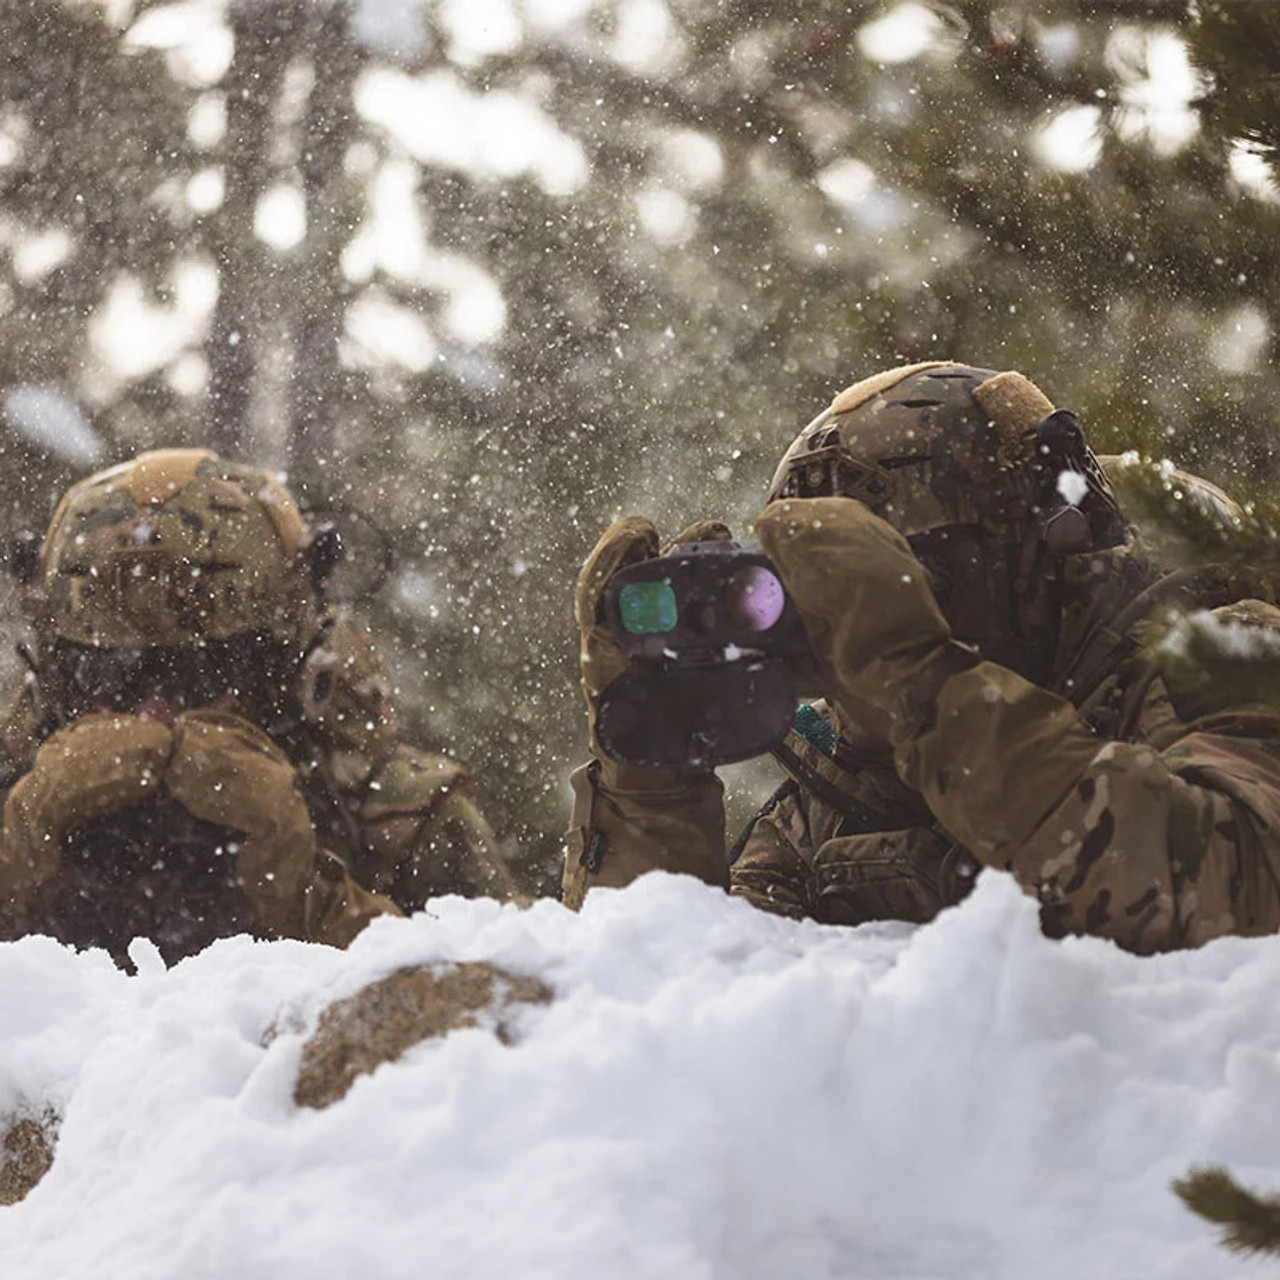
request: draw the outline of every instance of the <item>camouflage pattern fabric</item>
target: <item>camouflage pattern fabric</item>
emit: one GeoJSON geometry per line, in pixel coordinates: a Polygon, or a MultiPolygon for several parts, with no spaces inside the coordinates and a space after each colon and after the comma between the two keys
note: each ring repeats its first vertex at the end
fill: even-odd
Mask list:
{"type": "MultiPolygon", "coordinates": [[[[792,735],[777,754],[790,777],[731,851],[731,891],[769,910],[851,923],[874,918],[924,919],[965,894],[982,865],[1007,871],[1041,901],[1048,931],[1099,934],[1139,952],[1199,944],[1217,935],[1280,930],[1280,713],[1201,671],[1189,678],[1149,660],[1143,634],[1169,610],[1218,610],[1238,626],[1280,629],[1274,585],[1221,567],[1191,572],[1168,539],[1135,536],[1117,503],[1109,470],[1124,491],[1123,467],[1103,464],[1090,450],[1079,422],[1021,374],[932,361],[885,371],[854,384],[804,428],[780,461],[757,531],[800,614],[820,663],[834,741],[827,749],[792,735]]],[[[714,883],[725,867],[718,798],[711,790],[630,793],[622,805],[604,765],[578,772],[565,897],[577,902],[590,883],[620,883],[651,865],[689,870],[714,883]]],[[[1170,478],[1225,530],[1239,522],[1231,500],[1195,478],[1171,471],[1170,478]]]]}
{"type": "Polygon", "coordinates": [[[310,648],[297,674],[297,694],[302,726],[295,755],[306,758],[309,766],[323,771],[328,781],[338,792],[347,793],[365,788],[376,771],[394,755],[398,735],[389,674],[368,633],[343,615],[331,615],[322,620],[318,641],[310,648]]]}
{"type": "Polygon", "coordinates": [[[841,739],[838,713],[824,703],[816,708],[831,730],[831,749],[822,751],[793,730],[776,757],[791,777],[749,825],[731,856],[731,892],[775,913],[852,925],[869,919],[892,918],[924,922],[943,906],[959,900],[972,884],[974,865],[937,826],[921,795],[901,782],[889,752],[868,746],[856,751],[841,739]]]}
{"type": "MultiPolygon", "coordinates": [[[[939,694],[935,726],[906,747],[899,767],[908,782],[919,787],[937,818],[982,864],[1007,869],[1045,904],[1050,931],[1101,934],[1138,953],[1200,944],[1225,933],[1256,934],[1280,930],[1280,715],[1265,708],[1244,708],[1183,722],[1161,680],[1151,682],[1133,723],[1119,740],[1102,741],[1064,698],[1029,684],[1009,671],[986,664],[951,680],[939,694]]],[[[1280,611],[1273,610],[1272,626],[1280,627],[1280,611]]]]}
{"type": "Polygon", "coordinates": [[[0,936],[12,938],[37,930],[79,945],[103,945],[119,959],[137,931],[160,939],[168,959],[178,958],[226,932],[249,931],[261,937],[299,937],[343,946],[372,916],[396,910],[328,866],[320,874],[314,831],[291,764],[260,730],[227,712],[197,711],[180,715],[172,726],[134,716],[89,715],[51,737],[37,752],[33,766],[9,792],[4,808],[3,840],[0,844],[0,936]]]}
{"type": "MultiPolygon", "coordinates": [[[[272,736],[297,770],[319,846],[342,873],[407,913],[420,909],[428,897],[449,893],[511,897],[515,889],[492,830],[476,803],[473,781],[459,764],[400,743],[386,669],[367,634],[348,619],[331,616],[299,671],[296,694],[285,701],[298,704],[299,712],[290,725],[271,724],[272,736]]],[[[38,744],[38,694],[34,677],[23,680],[0,737],[0,765],[14,782],[32,767],[38,744]]]]}
{"type": "Polygon", "coordinates": [[[355,867],[361,880],[410,911],[419,910],[430,898],[447,894],[511,898],[515,889],[490,827],[476,804],[473,781],[457,762],[401,744],[369,785],[359,812],[363,851],[355,867]]]}
{"type": "MultiPolygon", "coordinates": [[[[768,911],[851,923],[875,918],[923,919],[967,893],[978,866],[1007,870],[1041,902],[1047,932],[1103,935],[1138,953],[1196,946],[1221,935],[1280,931],[1280,714],[1266,706],[1219,706],[1201,688],[1191,700],[1170,689],[1142,654],[1143,622],[1164,605],[1211,608],[1238,622],[1280,630],[1280,612],[1271,601],[1239,599],[1240,587],[1210,573],[1195,578],[1161,572],[1131,546],[1083,556],[1067,568],[1060,649],[1051,688],[1038,686],[1000,665],[984,661],[946,675],[911,717],[899,717],[892,752],[838,743],[822,796],[813,788],[812,771],[790,785],[751,823],[730,870],[731,892],[768,911]]],[[[696,850],[707,880],[725,855],[713,845],[716,816],[705,802],[684,810],[684,798],[676,796],[640,824],[621,819],[608,826],[608,859],[638,875],[660,831],[666,864],[679,863],[679,847],[696,850]]]]}
{"type": "Polygon", "coordinates": [[[158,450],[90,477],[69,489],[55,513],[43,545],[38,586],[29,596],[45,632],[85,645],[116,647],[166,646],[260,630],[282,630],[295,638],[306,625],[309,597],[305,566],[297,558],[307,530],[292,496],[268,472],[218,458],[204,449],[158,450]]]}
{"type": "MultiPolygon", "coordinates": [[[[1126,633],[1111,629],[1125,602],[1217,599],[1228,587],[1181,580],[1173,591],[1160,589],[1172,579],[1145,572],[1128,550],[1090,556],[1078,567],[1079,607],[1067,615],[1091,621],[1075,628],[1076,649],[1065,649],[1058,683],[1073,694],[1070,700],[989,662],[951,676],[937,693],[932,724],[915,738],[898,740],[897,762],[869,760],[856,774],[859,788],[890,769],[926,806],[928,825],[898,827],[889,806],[880,805],[893,845],[920,840],[915,856],[931,843],[930,867],[908,878],[940,886],[937,908],[967,893],[973,866],[1007,869],[1042,902],[1047,932],[1103,935],[1138,953],[1195,945],[1226,933],[1255,934],[1280,930],[1280,714],[1264,707],[1208,707],[1202,691],[1189,707],[1140,656],[1141,609],[1126,633]]],[[[835,834],[844,818],[842,808],[798,789],[755,821],[731,872],[732,892],[768,909],[832,919],[829,861],[842,855],[882,858],[882,851],[850,850],[835,834]]],[[[837,909],[846,917],[914,918],[902,908],[902,886],[880,896],[862,878],[837,909]]],[[[1222,615],[1280,629],[1280,611],[1265,601],[1219,606],[1222,615]]]]}
{"type": "Polygon", "coordinates": [[[491,828],[476,804],[473,781],[458,763],[399,742],[388,671],[368,635],[351,621],[340,616],[330,619],[303,664],[299,676],[300,727],[287,737],[286,748],[303,773],[303,784],[322,844],[337,854],[362,884],[389,897],[405,912],[419,911],[429,897],[450,893],[510,898],[515,889],[491,828]]]}

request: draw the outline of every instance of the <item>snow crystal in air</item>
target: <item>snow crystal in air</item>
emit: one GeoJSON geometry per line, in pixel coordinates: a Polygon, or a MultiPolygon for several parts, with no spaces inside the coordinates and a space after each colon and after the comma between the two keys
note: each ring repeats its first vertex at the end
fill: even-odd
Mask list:
{"type": "Polygon", "coordinates": [[[1080,473],[1069,470],[1064,470],[1058,474],[1057,488],[1060,495],[1072,506],[1077,506],[1084,498],[1088,491],[1088,485],[1085,477],[1080,473]]]}
{"type": "Polygon", "coordinates": [[[20,386],[8,392],[4,400],[4,417],[11,429],[29,441],[47,450],[61,460],[78,465],[91,465],[102,456],[103,446],[93,428],[78,408],[66,397],[51,389],[33,386],[20,386]]]}

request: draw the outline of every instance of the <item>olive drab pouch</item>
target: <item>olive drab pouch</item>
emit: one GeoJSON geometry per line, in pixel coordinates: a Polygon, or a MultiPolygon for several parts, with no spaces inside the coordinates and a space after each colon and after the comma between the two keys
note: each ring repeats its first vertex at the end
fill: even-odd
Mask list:
{"type": "Polygon", "coordinates": [[[854,925],[874,920],[897,920],[926,924],[944,907],[962,899],[974,882],[970,861],[948,839],[930,827],[915,827],[894,831],[872,832],[834,838],[819,846],[813,862],[815,918],[826,923],[854,925]]]}

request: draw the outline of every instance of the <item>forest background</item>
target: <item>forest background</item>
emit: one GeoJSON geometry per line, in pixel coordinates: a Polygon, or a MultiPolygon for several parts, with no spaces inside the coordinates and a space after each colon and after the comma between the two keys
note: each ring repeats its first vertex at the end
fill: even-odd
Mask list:
{"type": "MultiPolygon", "coordinates": [[[[4,0],[0,19],[0,534],[43,529],[59,493],[82,474],[150,447],[193,443],[283,469],[309,509],[338,517],[354,550],[343,588],[388,655],[407,733],[471,763],[482,800],[527,888],[553,888],[571,766],[586,753],[571,610],[572,578],[599,532],[617,513],[644,512],[669,534],[695,518],[718,515],[746,535],[777,458],[798,429],[846,383],[888,364],[937,357],[1022,370],[1082,417],[1097,447],[1171,457],[1242,495],[1265,491],[1280,478],[1275,364],[1280,345],[1280,207],[1272,166],[1280,136],[1280,7],[1263,0],[897,3],[742,0],[4,0]]],[[[744,814],[763,783],[758,768],[730,772],[732,813],[744,814]]],[[[8,640],[16,637],[16,588],[0,595],[8,640]]]]}

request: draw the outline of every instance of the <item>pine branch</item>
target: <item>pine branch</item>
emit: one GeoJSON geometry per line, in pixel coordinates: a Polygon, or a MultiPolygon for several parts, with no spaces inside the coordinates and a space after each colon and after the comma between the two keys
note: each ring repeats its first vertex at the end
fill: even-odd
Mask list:
{"type": "Polygon", "coordinates": [[[1218,617],[1206,610],[1174,616],[1162,623],[1153,623],[1146,650],[1151,661],[1161,670],[1168,688],[1186,701],[1188,711],[1195,707],[1201,713],[1260,704],[1280,708],[1280,632],[1263,620],[1257,623],[1218,617]]]}
{"type": "Polygon", "coordinates": [[[1210,88],[1198,104],[1210,127],[1228,139],[1244,139],[1274,168],[1280,156],[1280,79],[1280,13],[1273,4],[1241,4],[1231,0],[1203,0],[1198,7],[1198,19],[1190,28],[1189,52],[1195,65],[1210,77],[1210,88]]]}
{"type": "Polygon", "coordinates": [[[1143,544],[1164,567],[1200,570],[1216,567],[1246,573],[1250,578],[1280,580],[1280,505],[1271,499],[1240,505],[1206,482],[1181,471],[1168,462],[1157,463],[1127,455],[1106,467],[1122,511],[1135,527],[1143,544]]]}
{"type": "Polygon", "coordinates": [[[1192,579],[1190,598],[1204,601],[1205,593],[1234,602],[1219,610],[1180,608],[1175,597],[1167,600],[1168,610],[1147,622],[1143,643],[1147,658],[1160,670],[1169,689],[1185,701],[1185,709],[1199,714],[1253,704],[1280,707],[1280,629],[1274,604],[1280,589],[1280,510],[1273,501],[1241,506],[1199,478],[1179,471],[1171,465],[1127,458],[1107,467],[1122,510],[1135,526],[1142,548],[1162,568],[1177,571],[1179,580],[1192,579]]]}
{"type": "Polygon", "coordinates": [[[1280,1253],[1280,1198],[1256,1196],[1240,1187],[1225,1169],[1218,1167],[1192,1168],[1185,1178],[1173,1180],[1172,1189],[1191,1211],[1222,1228],[1221,1242],[1234,1253],[1280,1253]]]}

